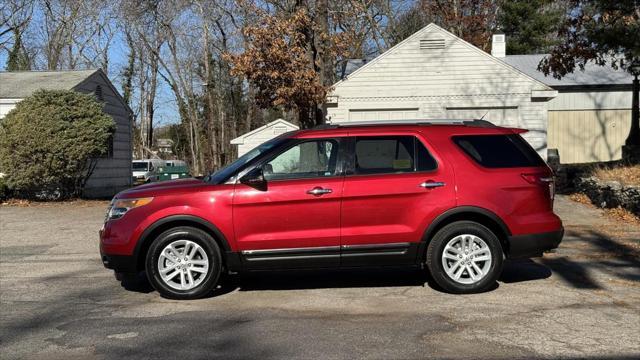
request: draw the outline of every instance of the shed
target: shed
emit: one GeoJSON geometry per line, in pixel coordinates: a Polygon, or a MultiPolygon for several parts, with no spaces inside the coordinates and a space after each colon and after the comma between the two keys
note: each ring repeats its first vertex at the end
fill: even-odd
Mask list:
{"type": "Polygon", "coordinates": [[[41,89],[54,90],[72,90],[83,93],[95,95],[98,100],[104,103],[104,112],[112,117],[116,125],[116,131],[109,147],[109,153],[106,157],[98,159],[96,166],[84,189],[84,196],[96,198],[110,197],[118,192],[131,186],[132,140],[132,111],[122,97],[102,70],[94,70],[68,71],[37,71],[15,72],[0,72],[0,120],[15,107],[17,103],[37,90],[41,89]]]}
{"type": "Polygon", "coordinates": [[[299,129],[299,127],[282,119],[278,119],[242,135],[230,141],[230,144],[238,146],[238,158],[264,142],[287,132],[297,130],[299,129]]]}
{"type": "Polygon", "coordinates": [[[529,130],[525,137],[541,155],[546,157],[547,139],[547,115],[548,103],[558,92],[540,81],[487,53],[434,24],[430,24],[351,73],[334,85],[327,104],[327,120],[332,123],[366,120],[402,120],[483,118],[499,125],[525,128],[529,130]]]}
{"type": "Polygon", "coordinates": [[[537,69],[540,62],[547,54],[537,55],[508,55],[503,58],[505,62],[558,91],[558,96],[548,103],[548,148],[557,148],[560,156],[560,162],[564,164],[598,162],[618,160],[622,158],[622,148],[629,133],[631,124],[632,88],[633,75],[621,69],[615,69],[610,66],[600,66],[588,62],[583,69],[578,69],[559,80],[550,75],[546,76],[537,69]]]}

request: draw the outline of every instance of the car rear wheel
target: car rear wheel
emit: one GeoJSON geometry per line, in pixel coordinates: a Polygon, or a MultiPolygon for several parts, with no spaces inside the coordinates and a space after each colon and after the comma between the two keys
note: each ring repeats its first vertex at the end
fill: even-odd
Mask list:
{"type": "Polygon", "coordinates": [[[220,250],[213,238],[208,234],[199,229],[188,227],[178,227],[164,232],[153,242],[147,254],[146,261],[146,271],[150,282],[157,291],[163,296],[175,299],[192,299],[199,298],[213,291],[219,279],[222,267],[220,250]]]}
{"type": "Polygon", "coordinates": [[[502,271],[503,255],[502,248],[499,240],[493,232],[479,223],[468,221],[459,221],[447,225],[437,232],[430,243],[427,251],[426,262],[432,276],[436,283],[446,291],[453,293],[475,293],[485,291],[491,288],[495,283],[502,271]]]}

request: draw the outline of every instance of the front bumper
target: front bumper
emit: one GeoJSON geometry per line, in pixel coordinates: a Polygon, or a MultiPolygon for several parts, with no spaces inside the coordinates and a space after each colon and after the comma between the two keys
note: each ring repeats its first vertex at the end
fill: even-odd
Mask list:
{"type": "Polygon", "coordinates": [[[137,272],[137,267],[136,260],[134,256],[121,255],[111,255],[101,254],[102,261],[105,268],[114,270],[117,273],[133,273],[137,272]]]}
{"type": "Polygon", "coordinates": [[[130,249],[130,244],[126,242],[124,234],[113,230],[108,222],[99,232],[100,244],[100,252],[101,260],[105,268],[114,270],[117,273],[133,273],[137,272],[139,268],[136,257],[130,249]]]}
{"type": "Polygon", "coordinates": [[[562,227],[560,230],[551,232],[532,234],[512,236],[508,238],[509,247],[508,258],[513,259],[522,258],[541,257],[544,252],[558,247],[564,235],[564,230],[562,227]]]}

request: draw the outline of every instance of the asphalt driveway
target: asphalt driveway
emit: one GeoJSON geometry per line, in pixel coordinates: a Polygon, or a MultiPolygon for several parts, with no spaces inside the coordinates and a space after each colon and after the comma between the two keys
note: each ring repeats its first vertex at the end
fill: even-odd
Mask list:
{"type": "Polygon", "coordinates": [[[197,301],[171,301],[159,297],[142,278],[121,285],[100,263],[96,233],[103,221],[106,202],[84,202],[40,205],[29,207],[0,206],[0,359],[110,358],[287,358],[372,359],[413,358],[637,358],[640,354],[640,228],[604,218],[599,211],[559,196],[556,208],[565,221],[567,234],[559,250],[540,259],[508,263],[497,288],[484,294],[456,296],[433,290],[425,272],[412,270],[274,273],[239,277],[227,277],[215,296],[197,301]]]}

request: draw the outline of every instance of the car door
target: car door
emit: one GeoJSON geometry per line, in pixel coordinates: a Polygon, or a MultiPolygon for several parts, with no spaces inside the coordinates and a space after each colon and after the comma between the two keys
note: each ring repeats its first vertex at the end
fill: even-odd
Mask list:
{"type": "Polygon", "coordinates": [[[353,154],[345,179],[343,194],[341,243],[342,253],[341,266],[414,264],[419,245],[427,226],[438,214],[455,205],[455,194],[452,170],[427,144],[424,138],[417,132],[398,132],[372,135],[366,131],[360,132],[350,132],[350,153],[353,154]]]}
{"type": "Polygon", "coordinates": [[[244,264],[251,269],[298,268],[313,267],[338,266],[340,253],[340,211],[343,183],[341,140],[336,138],[298,140],[259,165],[266,183],[265,187],[260,189],[238,182],[235,187],[233,206],[233,219],[235,236],[244,264]]]}

